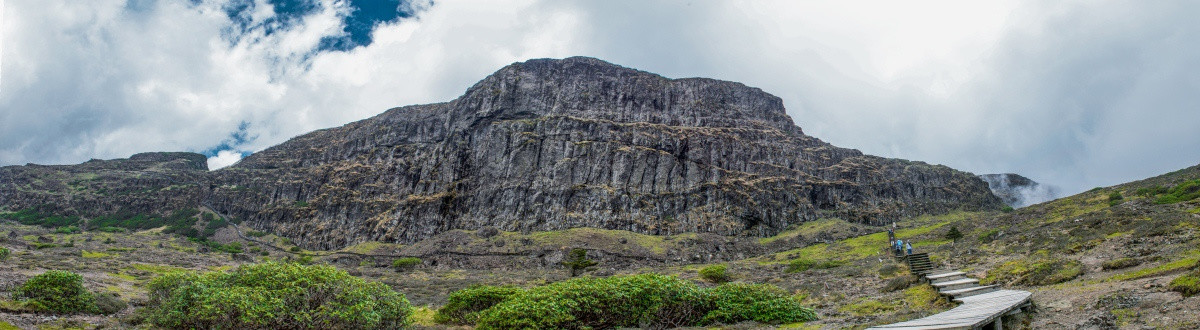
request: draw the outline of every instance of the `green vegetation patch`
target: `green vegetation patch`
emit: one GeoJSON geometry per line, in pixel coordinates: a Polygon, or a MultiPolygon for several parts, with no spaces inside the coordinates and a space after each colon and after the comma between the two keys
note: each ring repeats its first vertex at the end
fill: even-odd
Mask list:
{"type": "Polygon", "coordinates": [[[1041,254],[1037,256],[1008,261],[988,271],[986,276],[979,284],[987,285],[996,283],[1008,285],[1022,285],[1037,286],[1055,284],[1070,280],[1083,274],[1083,268],[1080,262],[1072,259],[1054,258],[1041,254]]]}
{"type": "Polygon", "coordinates": [[[81,256],[84,258],[105,258],[114,257],[117,255],[115,254],[108,253],[96,251],[81,250],[81,256]]]}
{"type": "Polygon", "coordinates": [[[421,259],[413,257],[406,257],[393,260],[392,267],[397,271],[401,271],[408,270],[414,268],[422,263],[421,259]]]}
{"type": "Polygon", "coordinates": [[[1186,181],[1175,186],[1169,189],[1164,193],[1155,199],[1155,204],[1171,204],[1200,198],[1200,179],[1195,180],[1186,181]]]}
{"type": "Polygon", "coordinates": [[[27,308],[34,310],[62,313],[74,313],[78,312],[91,313],[99,312],[94,295],[83,287],[81,275],[67,271],[51,270],[33,277],[13,291],[12,297],[23,304],[27,308]]]}
{"type": "Polygon", "coordinates": [[[1139,265],[1141,263],[1137,259],[1125,257],[1124,258],[1120,258],[1103,262],[1101,266],[1105,270],[1111,270],[1122,269],[1139,265]]]}
{"type": "Polygon", "coordinates": [[[707,266],[699,270],[700,277],[710,282],[719,284],[727,282],[730,280],[730,276],[727,272],[727,265],[723,264],[713,265],[707,266]]]}
{"type": "Polygon", "coordinates": [[[1179,276],[1170,282],[1170,290],[1180,292],[1184,297],[1188,297],[1200,294],[1200,271],[1199,271],[1179,276]]]}
{"type": "Polygon", "coordinates": [[[802,306],[798,298],[791,296],[774,286],[742,283],[731,283],[704,290],[692,282],[658,274],[629,275],[604,278],[577,278],[517,292],[479,313],[478,329],[543,328],[590,328],[649,327],[653,328],[699,326],[720,323],[728,324],[747,321],[775,324],[803,322],[816,319],[815,313],[810,309],[802,306]]]}
{"type": "Polygon", "coordinates": [[[434,321],[442,324],[465,325],[473,325],[478,321],[480,312],[484,311],[516,294],[524,291],[514,286],[498,286],[477,285],[456,291],[450,294],[446,305],[439,309],[434,317],[434,321]]]}
{"type": "Polygon", "coordinates": [[[1186,256],[1180,259],[1154,267],[1134,271],[1121,274],[1111,277],[1111,280],[1124,281],[1156,276],[1196,266],[1200,259],[1200,250],[1185,254],[1186,256]]]}
{"type": "Polygon", "coordinates": [[[408,326],[413,309],[404,295],[379,282],[370,282],[350,275],[331,266],[308,266],[291,263],[268,262],[241,266],[230,272],[209,272],[201,273],[179,272],[166,274],[151,281],[147,311],[147,321],[156,326],[168,328],[222,328],[229,329],[300,328],[326,329],[365,328],[393,329],[408,326]]]}

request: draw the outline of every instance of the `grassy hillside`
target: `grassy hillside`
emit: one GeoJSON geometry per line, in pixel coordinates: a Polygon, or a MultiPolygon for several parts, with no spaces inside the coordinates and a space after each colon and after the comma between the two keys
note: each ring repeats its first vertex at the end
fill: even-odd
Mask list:
{"type": "MultiPolygon", "coordinates": [[[[274,259],[333,265],[356,276],[384,283],[404,294],[417,308],[413,315],[416,326],[436,326],[432,316],[452,292],[478,284],[534,288],[570,278],[560,264],[569,248],[584,248],[598,264],[583,276],[598,277],[654,273],[676,276],[706,289],[717,286],[698,275],[701,268],[722,263],[733,281],[770,284],[816,312],[819,320],[786,326],[806,328],[857,328],[920,317],[954,307],[927,285],[916,284],[903,265],[889,256],[885,229],[829,218],[798,225],[774,237],[760,239],[699,235],[651,236],[622,231],[581,228],[552,232],[454,231],[411,245],[364,242],[339,251],[307,251],[269,233],[242,230],[240,236],[233,225],[212,229],[204,241],[164,232],[167,227],[136,231],[111,231],[50,228],[0,220],[0,245],[12,252],[0,267],[0,290],[7,290],[46,270],[69,270],[83,275],[84,286],[94,292],[113,294],[131,305],[114,315],[74,315],[51,320],[23,310],[9,298],[10,291],[0,292],[0,317],[19,327],[47,326],[130,325],[138,322],[137,310],[147,303],[147,282],[171,271],[227,271],[240,265],[274,259]],[[392,263],[405,255],[419,260],[396,267],[392,263]]],[[[1008,212],[964,212],[899,220],[897,236],[912,243],[918,252],[928,252],[939,267],[966,271],[986,282],[1032,291],[1038,312],[1025,321],[1032,328],[1073,328],[1081,326],[1144,326],[1179,329],[1200,326],[1200,302],[1194,296],[1200,255],[1200,166],[1118,186],[1099,188],[1077,195],[1008,212]],[[955,242],[945,236],[952,227],[964,235],[955,242]]],[[[206,230],[212,216],[196,215],[195,229],[206,230]]]]}

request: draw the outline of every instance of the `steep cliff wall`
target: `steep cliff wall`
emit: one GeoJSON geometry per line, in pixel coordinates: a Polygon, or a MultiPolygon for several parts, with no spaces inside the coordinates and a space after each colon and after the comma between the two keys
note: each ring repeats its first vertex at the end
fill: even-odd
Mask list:
{"type": "Polygon", "coordinates": [[[35,209],[40,213],[91,217],[116,213],[164,215],[174,210],[204,206],[246,222],[249,227],[280,234],[308,248],[335,248],[370,240],[412,243],[452,230],[488,227],[525,232],[589,227],[655,234],[694,232],[728,235],[770,236],[794,224],[823,217],[839,217],[864,224],[881,224],[898,217],[963,209],[994,209],[1004,205],[977,176],[943,166],[863,155],[858,150],[839,148],[804,134],[785,112],[780,98],[738,83],[699,78],[671,79],[589,58],[541,59],[509,65],[471,87],[464,95],[450,102],[394,108],[374,117],[335,128],[314,131],[252,155],[233,166],[208,173],[202,155],[186,153],[143,153],[124,160],[94,161],[72,166],[11,166],[0,169],[0,211],[35,209]]]}
{"type": "Polygon", "coordinates": [[[245,219],[250,226],[282,234],[308,247],[333,248],[367,240],[414,242],[451,229],[475,229],[490,225],[508,231],[543,231],[586,226],[654,234],[705,232],[727,235],[771,235],[793,224],[826,216],[838,216],[865,223],[882,223],[895,217],[960,209],[996,208],[1002,205],[978,177],[946,167],[863,155],[857,150],[838,148],[806,135],[787,116],[779,98],[742,84],[708,79],[670,79],[589,58],[571,58],[560,60],[542,59],[513,64],[480,81],[458,99],[445,103],[402,107],[341,127],[316,131],[247,157],[235,166],[213,172],[208,193],[212,208],[245,219]]]}

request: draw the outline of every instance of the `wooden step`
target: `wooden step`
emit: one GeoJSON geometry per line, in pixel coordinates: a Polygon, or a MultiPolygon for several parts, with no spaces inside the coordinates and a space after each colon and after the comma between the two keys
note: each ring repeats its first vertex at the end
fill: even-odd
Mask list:
{"type": "Polygon", "coordinates": [[[937,274],[927,275],[926,279],[933,281],[934,280],[942,279],[950,277],[959,276],[965,275],[965,272],[957,271],[953,271],[951,272],[941,273],[937,274]]]}
{"type": "Polygon", "coordinates": [[[935,280],[930,280],[929,282],[930,284],[941,283],[958,280],[967,278],[969,278],[964,275],[954,275],[956,276],[942,277],[941,277],[935,280]]]}
{"type": "Polygon", "coordinates": [[[976,285],[979,281],[978,279],[970,278],[966,278],[962,279],[931,284],[940,291],[947,290],[953,290],[957,289],[976,285]]]}
{"type": "Polygon", "coordinates": [[[989,293],[998,290],[997,285],[989,285],[985,286],[976,286],[954,290],[944,291],[940,293],[951,296],[955,299],[972,296],[980,294],[989,293]]]}

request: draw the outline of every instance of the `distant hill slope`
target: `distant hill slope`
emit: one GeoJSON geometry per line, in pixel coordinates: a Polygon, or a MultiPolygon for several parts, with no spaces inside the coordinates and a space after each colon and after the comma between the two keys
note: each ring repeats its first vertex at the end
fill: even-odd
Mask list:
{"type": "MultiPolygon", "coordinates": [[[[769,236],[801,222],[835,216],[861,223],[883,223],[898,217],[962,210],[995,210],[1003,205],[977,176],[943,166],[864,155],[856,150],[836,147],[804,134],[786,114],[780,98],[738,83],[699,78],[671,79],[589,58],[542,59],[512,64],[487,77],[451,102],[395,108],[365,120],[309,133],[249,156],[236,165],[204,175],[203,196],[194,202],[245,221],[252,228],[277,233],[309,248],[337,248],[364,241],[415,242],[449,230],[490,227],[523,232],[589,227],[655,234],[690,232],[769,236]]],[[[47,194],[45,203],[57,203],[55,195],[47,194]]],[[[31,204],[11,204],[0,201],[10,209],[31,204]]]]}

